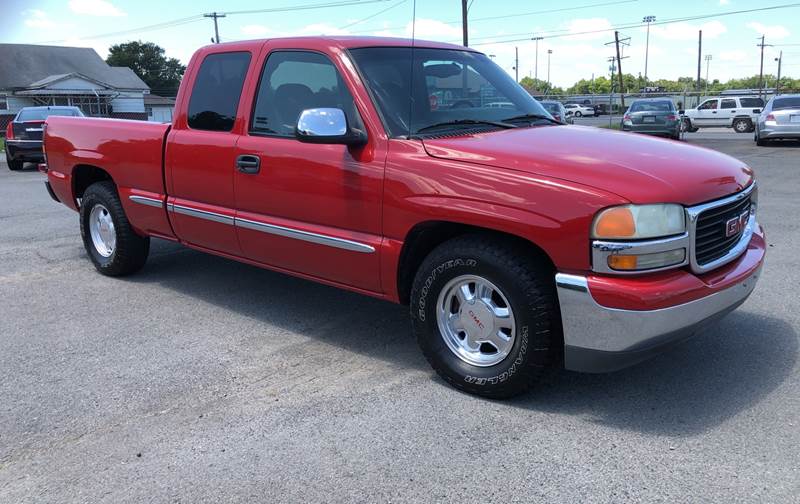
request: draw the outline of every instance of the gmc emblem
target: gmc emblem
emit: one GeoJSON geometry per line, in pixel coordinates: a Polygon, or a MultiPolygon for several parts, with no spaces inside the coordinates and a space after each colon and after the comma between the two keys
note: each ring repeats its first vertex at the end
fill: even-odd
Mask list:
{"type": "Polygon", "coordinates": [[[749,210],[736,217],[731,219],[726,222],[726,237],[730,237],[736,235],[740,233],[744,230],[747,225],[750,214],[749,210]]]}

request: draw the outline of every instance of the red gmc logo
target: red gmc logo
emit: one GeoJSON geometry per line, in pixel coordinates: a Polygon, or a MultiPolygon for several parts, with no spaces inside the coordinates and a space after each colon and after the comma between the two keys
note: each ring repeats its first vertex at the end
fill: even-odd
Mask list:
{"type": "Polygon", "coordinates": [[[749,210],[736,217],[731,219],[726,222],[726,237],[730,237],[740,233],[744,230],[747,225],[750,214],[749,210]]]}

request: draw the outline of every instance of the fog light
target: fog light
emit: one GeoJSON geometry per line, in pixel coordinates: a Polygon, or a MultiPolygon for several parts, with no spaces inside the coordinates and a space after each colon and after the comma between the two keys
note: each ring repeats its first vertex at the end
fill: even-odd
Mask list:
{"type": "Polygon", "coordinates": [[[621,271],[637,271],[662,268],[679,264],[683,262],[686,256],[685,249],[681,248],[665,252],[647,254],[631,255],[610,255],[607,261],[610,268],[621,271]]]}

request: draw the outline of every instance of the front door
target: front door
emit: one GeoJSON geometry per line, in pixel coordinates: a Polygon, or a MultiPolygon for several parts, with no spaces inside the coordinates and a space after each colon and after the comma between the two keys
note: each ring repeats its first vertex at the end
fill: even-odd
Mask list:
{"type": "Polygon", "coordinates": [[[252,55],[247,51],[209,54],[205,57],[196,76],[190,99],[187,116],[179,118],[173,131],[169,134],[165,156],[165,166],[168,189],[168,212],[176,235],[184,242],[216,251],[237,255],[241,253],[234,225],[235,205],[234,189],[235,147],[239,135],[235,125],[240,97],[252,55]]]}
{"type": "Polygon", "coordinates": [[[708,99],[697,107],[697,113],[695,122],[697,126],[713,126],[717,125],[717,119],[719,115],[719,109],[718,111],[719,99],[708,99]]]}
{"type": "Polygon", "coordinates": [[[246,164],[234,176],[237,209],[236,226],[244,256],[264,264],[326,280],[375,292],[380,291],[379,251],[381,240],[381,203],[386,143],[366,127],[340,70],[328,56],[317,52],[294,50],[277,41],[269,44],[247,131],[237,142],[237,154],[246,164]],[[301,143],[295,136],[295,126],[302,110],[312,108],[338,108],[344,111],[350,126],[367,131],[369,139],[365,146],[354,147],[338,144],[319,144],[301,143]]]}

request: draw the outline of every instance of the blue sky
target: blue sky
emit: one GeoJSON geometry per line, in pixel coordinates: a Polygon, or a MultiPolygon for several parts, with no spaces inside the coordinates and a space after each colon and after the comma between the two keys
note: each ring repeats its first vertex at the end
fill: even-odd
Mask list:
{"type": "MultiPolygon", "coordinates": [[[[765,53],[765,73],[776,73],[778,50],[784,50],[784,75],[798,77],[800,67],[800,3],[793,8],[724,16],[726,12],[789,4],[792,0],[627,0],[564,0],[557,2],[538,0],[472,0],[470,11],[470,45],[495,57],[495,61],[513,75],[515,45],[520,51],[520,77],[535,74],[535,43],[528,39],[535,33],[546,37],[539,42],[538,77],[547,78],[547,51],[551,49],[550,76],[555,85],[568,86],[583,77],[609,74],[607,58],[614,50],[604,43],[613,40],[613,31],[585,33],[625,25],[636,25],[620,30],[632,39],[624,54],[623,69],[626,73],[644,73],[646,32],[641,22],[644,15],[655,15],[657,22],[704,15],[716,17],[651,26],[648,73],[651,79],[696,75],[697,29],[704,29],[703,55],[710,54],[709,78],[725,80],[759,73],[758,37],[765,33],[768,46],[765,53]]],[[[3,15],[0,19],[0,42],[39,43],[93,47],[104,57],[110,44],[139,39],[154,42],[165,48],[168,55],[187,62],[195,48],[209,43],[214,30],[211,19],[187,19],[184,23],[143,30],[138,28],[182,19],[212,11],[238,11],[353,1],[349,0],[200,0],[188,1],[113,0],[4,0],[3,15]]],[[[285,12],[233,14],[219,21],[222,41],[295,35],[340,34],[410,36],[413,0],[361,0],[361,4],[285,12]]],[[[416,37],[461,43],[460,0],[416,0],[416,37]]]]}

